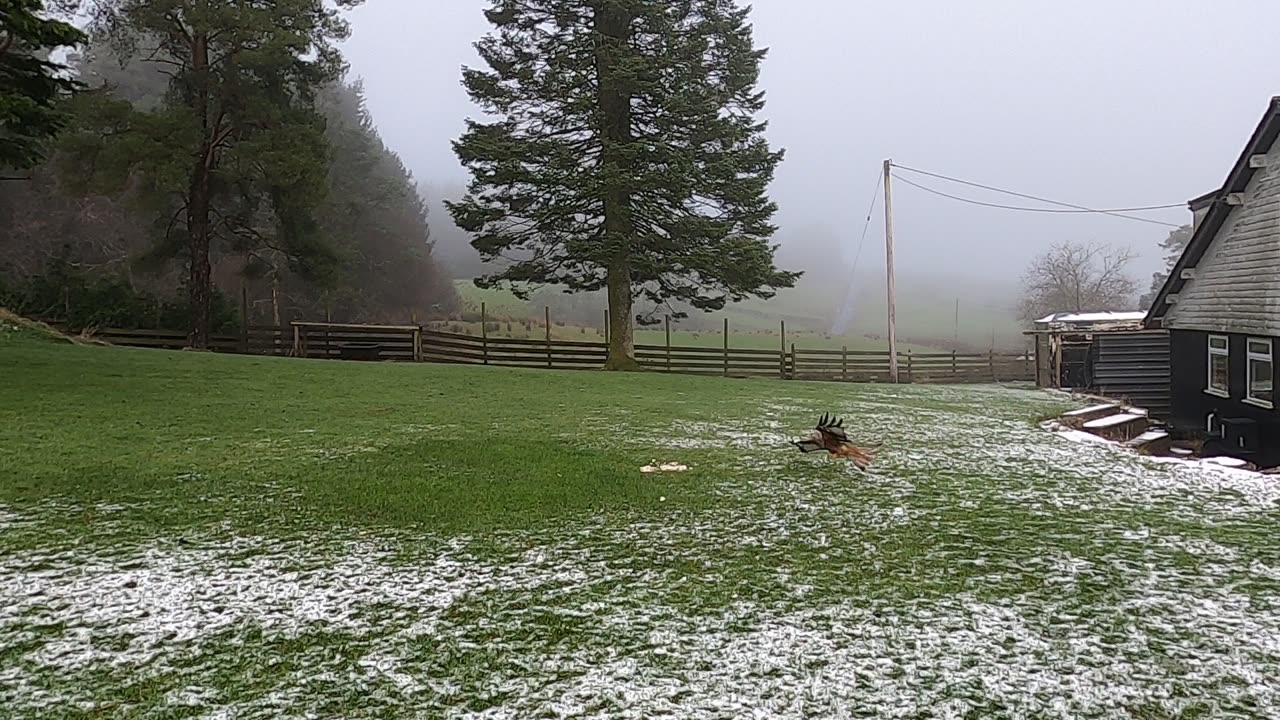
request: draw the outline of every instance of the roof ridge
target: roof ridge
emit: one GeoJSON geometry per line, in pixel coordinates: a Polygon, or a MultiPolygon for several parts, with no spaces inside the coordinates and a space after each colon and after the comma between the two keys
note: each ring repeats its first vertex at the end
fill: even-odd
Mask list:
{"type": "Polygon", "coordinates": [[[1280,138],[1280,95],[1272,95],[1265,112],[1247,141],[1222,186],[1217,191],[1192,200],[1201,209],[1208,208],[1208,212],[1195,229],[1192,237],[1172,269],[1152,303],[1146,322],[1148,328],[1161,327],[1168,308],[1167,297],[1176,291],[1180,291],[1187,281],[1182,278],[1182,270],[1196,265],[1216,238],[1234,208],[1225,203],[1228,193],[1243,191],[1258,170],[1248,161],[1251,155],[1270,152],[1280,138]],[[1195,201],[1207,200],[1209,195],[1213,196],[1211,201],[1202,204],[1195,201]]]}

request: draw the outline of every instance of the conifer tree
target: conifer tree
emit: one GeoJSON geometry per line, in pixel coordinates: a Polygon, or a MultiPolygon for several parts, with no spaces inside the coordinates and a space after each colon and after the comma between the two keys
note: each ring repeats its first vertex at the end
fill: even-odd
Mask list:
{"type": "Polygon", "coordinates": [[[458,225],[474,235],[473,246],[487,259],[502,257],[511,261],[501,271],[476,280],[483,288],[504,283],[526,296],[532,286],[555,283],[574,291],[607,290],[611,328],[608,366],[612,369],[634,369],[633,319],[644,325],[673,300],[707,312],[751,296],[771,297],[776,288],[793,286],[799,275],[775,267],[772,217],[777,209],[765,192],[783,153],[771,150],[763,135],[765,123],[755,118],[765,104],[757,83],[764,50],[754,48],[747,12],[732,0],[492,0],[486,15],[494,30],[475,45],[488,69],[464,68],[463,82],[472,99],[491,116],[485,121],[470,121],[454,149],[473,177],[466,197],[448,206],[458,225]],[[648,306],[645,313],[634,313],[636,298],[648,306]]]}
{"type": "Polygon", "coordinates": [[[333,256],[321,242],[314,213],[327,191],[328,148],[322,119],[314,108],[314,91],[340,77],[344,64],[335,44],[349,34],[340,9],[358,4],[359,0],[276,0],[264,3],[224,2],[220,0],[91,0],[95,34],[111,40],[119,57],[134,57],[138,43],[155,43],[142,61],[162,65],[173,81],[161,105],[146,111],[103,95],[95,112],[85,111],[69,157],[119,189],[142,182],[162,224],[164,240],[159,251],[185,258],[188,265],[187,290],[191,307],[190,346],[208,347],[213,254],[220,240],[234,253],[256,244],[280,249],[299,272],[321,275],[331,268],[333,256]]]}
{"type": "Polygon", "coordinates": [[[65,126],[67,115],[59,101],[79,86],[66,72],[67,68],[47,58],[50,50],[77,45],[85,39],[80,30],[67,23],[45,17],[44,0],[0,0],[0,169],[28,169],[44,159],[46,142],[65,126]]]}

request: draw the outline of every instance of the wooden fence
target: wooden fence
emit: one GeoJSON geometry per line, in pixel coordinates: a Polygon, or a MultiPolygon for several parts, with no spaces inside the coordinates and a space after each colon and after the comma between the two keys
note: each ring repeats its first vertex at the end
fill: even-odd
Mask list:
{"type": "MultiPolygon", "coordinates": [[[[502,338],[442,332],[411,325],[363,325],[297,322],[287,327],[252,326],[238,335],[217,335],[210,339],[214,351],[327,359],[395,361],[572,369],[601,368],[608,354],[605,342],[502,338]]],[[[727,341],[723,347],[636,345],[636,359],[648,370],[686,374],[735,377],[764,377],[797,380],[860,382],[890,382],[889,351],[787,348],[769,349],[730,348],[727,341]]],[[[1003,353],[910,352],[898,354],[900,382],[935,383],[1029,382],[1035,380],[1035,365],[1029,355],[1003,353]]],[[[185,334],[177,331],[108,329],[95,332],[97,338],[122,346],[180,349],[187,343],[185,334]]]]}

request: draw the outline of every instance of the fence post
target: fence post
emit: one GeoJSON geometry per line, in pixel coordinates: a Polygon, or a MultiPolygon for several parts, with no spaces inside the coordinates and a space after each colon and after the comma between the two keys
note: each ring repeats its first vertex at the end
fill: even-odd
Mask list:
{"type": "Polygon", "coordinates": [[[847,344],[842,347],[842,371],[841,375],[842,381],[847,382],[848,380],[848,353],[847,344]]]}
{"type": "Polygon", "coordinates": [[[295,323],[292,325],[293,333],[293,344],[291,354],[294,357],[301,357],[301,331],[299,326],[295,323]]]}
{"type": "Polygon", "coordinates": [[[998,378],[996,372],[994,358],[994,351],[992,348],[989,352],[989,366],[992,377],[993,382],[998,382],[998,378]]]}
{"type": "MultiPolygon", "coordinates": [[[[1022,355],[1024,373],[1023,380],[1027,379],[1031,374],[1032,376],[1030,364],[1030,350],[1022,355]]],[[[1035,380],[1039,385],[1038,369],[1037,368],[1035,380]]],[[[1037,354],[1038,352],[1038,344],[1037,346],[1037,354]]]]}
{"type": "Polygon", "coordinates": [[[248,302],[247,285],[242,282],[241,303],[241,352],[245,354],[249,353],[249,323],[248,302]]]}
{"type": "Polygon", "coordinates": [[[1052,385],[1049,386],[1059,390],[1062,386],[1062,355],[1063,345],[1061,336],[1050,335],[1049,339],[1053,377],[1052,385]]]}
{"type": "Polygon", "coordinates": [[[787,350],[786,343],[786,339],[785,320],[780,320],[780,379],[787,380],[786,359],[786,354],[787,350]]]}
{"type": "Polygon", "coordinates": [[[553,367],[552,352],[552,344],[551,325],[550,310],[549,306],[544,306],[545,332],[547,356],[547,364],[548,368],[553,367]]]}
{"type": "Polygon", "coordinates": [[[794,380],[798,373],[796,347],[793,342],[790,347],[791,368],[790,373],[790,378],[794,380]]]}
{"type": "Polygon", "coordinates": [[[415,325],[413,332],[413,358],[414,362],[422,362],[423,358],[422,331],[422,327],[419,325],[415,325]]]}
{"type": "Polygon", "coordinates": [[[956,350],[953,350],[951,354],[951,359],[953,382],[958,374],[957,365],[957,355],[956,350]]]}
{"type": "Polygon", "coordinates": [[[723,321],[723,373],[726,378],[729,374],[729,320],[726,316],[723,321]]]}
{"type": "Polygon", "coordinates": [[[671,373],[671,319],[670,314],[666,315],[664,320],[665,330],[665,342],[666,346],[665,350],[666,356],[666,372],[671,373]]]}
{"type": "MultiPolygon", "coordinates": [[[[330,359],[331,355],[331,341],[328,327],[327,326],[323,332],[323,353],[325,359],[330,359]]],[[[327,324],[332,324],[332,318],[331,309],[327,303],[326,305],[325,314],[325,320],[327,324]]]]}
{"type": "Polygon", "coordinates": [[[908,383],[911,384],[913,383],[913,371],[912,352],[909,348],[908,352],[907,363],[907,371],[908,383]]]}
{"type": "Polygon", "coordinates": [[[482,356],[482,361],[484,365],[489,365],[487,341],[487,307],[486,302],[482,301],[481,306],[481,316],[482,356]]]}

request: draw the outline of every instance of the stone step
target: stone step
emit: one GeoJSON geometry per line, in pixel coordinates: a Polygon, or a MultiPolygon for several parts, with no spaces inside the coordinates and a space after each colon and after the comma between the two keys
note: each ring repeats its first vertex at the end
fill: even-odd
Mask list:
{"type": "Polygon", "coordinates": [[[1122,412],[1101,417],[1084,423],[1081,427],[1083,431],[1117,442],[1129,442],[1146,432],[1149,426],[1148,416],[1122,412]]]}
{"type": "Polygon", "coordinates": [[[1146,454],[1161,455],[1168,453],[1172,445],[1172,440],[1168,432],[1162,429],[1149,429],[1126,443],[1126,447],[1137,450],[1146,454]]]}
{"type": "Polygon", "coordinates": [[[1082,429],[1085,424],[1092,421],[1121,413],[1121,406],[1117,404],[1107,403],[1105,404],[1098,404],[1065,413],[1061,416],[1061,422],[1065,425],[1074,429],[1082,429]]]}

